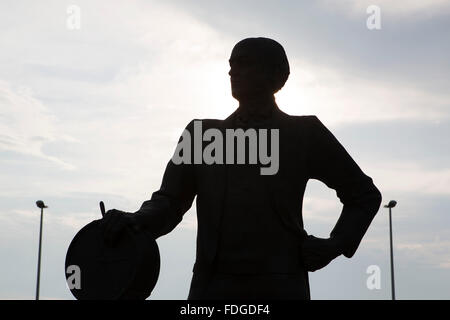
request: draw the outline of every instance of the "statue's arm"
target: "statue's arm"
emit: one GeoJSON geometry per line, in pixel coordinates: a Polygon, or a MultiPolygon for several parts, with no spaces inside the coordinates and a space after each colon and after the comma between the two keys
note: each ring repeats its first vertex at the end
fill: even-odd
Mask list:
{"type": "Polygon", "coordinates": [[[338,197],[343,205],[343,209],[337,222],[330,235],[338,245],[339,249],[343,255],[349,258],[353,256],[368,228],[380,207],[382,199],[382,195],[378,189],[374,184],[372,179],[364,173],[336,138],[323,124],[316,116],[309,116],[308,155],[308,170],[310,178],[320,180],[329,187],[335,190],[338,197]]]}
{"type": "MultiPolygon", "coordinates": [[[[155,239],[172,231],[181,221],[183,216],[191,207],[196,194],[196,186],[194,170],[194,166],[192,162],[175,164],[171,158],[167,165],[163,177],[160,189],[152,194],[151,199],[143,202],[139,210],[135,212],[135,217],[136,223],[139,227],[151,233],[155,239]]],[[[189,133],[193,133],[193,121],[191,121],[186,128],[189,133]]],[[[184,139],[180,138],[179,142],[184,139]]]]}

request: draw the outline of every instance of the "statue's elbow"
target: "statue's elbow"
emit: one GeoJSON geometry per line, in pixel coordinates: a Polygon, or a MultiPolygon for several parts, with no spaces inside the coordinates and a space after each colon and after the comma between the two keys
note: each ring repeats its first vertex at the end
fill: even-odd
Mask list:
{"type": "Polygon", "coordinates": [[[379,189],[374,185],[374,192],[373,196],[374,200],[373,199],[374,205],[374,216],[378,212],[381,206],[382,202],[382,195],[379,189]]]}

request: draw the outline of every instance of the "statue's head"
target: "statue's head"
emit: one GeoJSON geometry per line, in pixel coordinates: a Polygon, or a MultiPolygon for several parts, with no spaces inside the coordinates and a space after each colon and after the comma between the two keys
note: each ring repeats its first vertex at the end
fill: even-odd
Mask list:
{"type": "Polygon", "coordinates": [[[287,80],[290,72],[288,60],[283,47],[277,41],[267,38],[260,37],[256,38],[249,38],[242,40],[235,45],[232,51],[230,59],[230,69],[229,73],[231,80],[232,96],[238,100],[264,95],[272,95],[281,89],[287,80]]]}

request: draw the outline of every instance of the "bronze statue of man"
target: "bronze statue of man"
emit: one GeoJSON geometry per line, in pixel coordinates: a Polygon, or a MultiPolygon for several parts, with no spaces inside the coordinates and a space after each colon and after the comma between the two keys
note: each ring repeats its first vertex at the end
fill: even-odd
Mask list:
{"type": "MultiPolygon", "coordinates": [[[[262,163],[195,163],[175,163],[170,159],[165,171],[161,188],[134,213],[128,213],[113,209],[108,211],[104,219],[106,241],[114,240],[126,224],[150,232],[155,239],[170,232],[178,225],[196,197],[198,227],[196,257],[188,299],[310,299],[308,273],[323,268],[341,254],[349,258],[353,256],[381,204],[381,194],[370,177],[363,172],[339,142],[317,117],[312,115],[291,116],[278,109],[274,96],[284,85],[290,73],[288,60],[282,46],[274,40],[260,37],[243,39],[233,48],[229,62],[232,96],[239,101],[239,107],[225,120],[210,119],[192,120],[184,131],[194,135],[196,121],[201,121],[202,134],[209,129],[219,130],[225,135],[229,129],[255,129],[259,136],[264,130],[277,130],[278,136],[277,156],[278,166],[276,173],[267,175],[261,174],[262,163]],[[344,206],[340,216],[329,237],[325,239],[315,237],[304,230],[302,216],[302,205],[306,184],[309,179],[317,179],[336,191],[337,196],[344,206]]],[[[249,152],[255,147],[248,143],[249,152]]]]}

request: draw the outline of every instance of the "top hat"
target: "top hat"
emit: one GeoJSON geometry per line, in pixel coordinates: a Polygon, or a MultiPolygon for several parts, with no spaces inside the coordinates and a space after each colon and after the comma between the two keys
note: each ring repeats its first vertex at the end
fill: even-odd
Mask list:
{"type": "Polygon", "coordinates": [[[105,242],[103,236],[103,229],[101,225],[101,218],[88,224],[77,233],[70,244],[66,256],[65,264],[66,278],[69,289],[77,300],[102,300],[135,299],[143,300],[149,297],[158,279],[160,267],[160,255],[156,240],[144,232],[135,232],[129,228],[125,229],[117,240],[115,246],[108,246],[105,242]]]}

